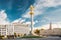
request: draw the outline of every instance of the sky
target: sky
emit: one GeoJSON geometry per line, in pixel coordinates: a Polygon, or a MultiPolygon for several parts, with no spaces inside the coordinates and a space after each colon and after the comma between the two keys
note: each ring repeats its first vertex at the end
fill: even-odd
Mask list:
{"type": "Polygon", "coordinates": [[[54,26],[56,24],[60,26],[61,26],[60,23],[61,25],[61,0],[0,0],[0,24],[6,24],[10,23],[19,22],[23,23],[30,24],[31,19],[29,14],[30,10],[29,7],[30,9],[30,5],[33,5],[34,7],[34,14],[33,19],[34,23],[33,21],[34,27],[40,27],[44,25],[48,26],[47,25],[51,22],[54,26]]]}

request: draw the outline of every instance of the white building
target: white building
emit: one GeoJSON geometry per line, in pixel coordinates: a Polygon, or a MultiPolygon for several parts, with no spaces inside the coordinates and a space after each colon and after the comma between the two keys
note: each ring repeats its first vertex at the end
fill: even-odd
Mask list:
{"type": "Polygon", "coordinates": [[[25,24],[17,23],[12,23],[12,24],[0,25],[0,35],[14,35],[14,33],[21,34],[29,34],[30,29],[29,31],[29,25],[25,24]]]}
{"type": "Polygon", "coordinates": [[[14,35],[14,25],[10,24],[8,24],[6,25],[7,29],[7,35],[14,35]]]}
{"type": "Polygon", "coordinates": [[[29,25],[18,23],[13,23],[14,27],[14,32],[18,34],[29,34],[30,29],[29,31],[29,25]]]}
{"type": "Polygon", "coordinates": [[[7,35],[7,29],[6,25],[0,25],[0,35],[7,35]]]}

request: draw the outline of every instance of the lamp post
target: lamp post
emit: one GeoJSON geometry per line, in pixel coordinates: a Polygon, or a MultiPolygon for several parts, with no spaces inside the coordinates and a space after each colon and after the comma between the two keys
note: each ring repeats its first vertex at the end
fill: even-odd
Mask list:
{"type": "Polygon", "coordinates": [[[30,8],[30,12],[31,20],[31,29],[30,33],[32,36],[33,24],[33,19],[34,11],[33,13],[34,8],[31,4],[30,8]]]}

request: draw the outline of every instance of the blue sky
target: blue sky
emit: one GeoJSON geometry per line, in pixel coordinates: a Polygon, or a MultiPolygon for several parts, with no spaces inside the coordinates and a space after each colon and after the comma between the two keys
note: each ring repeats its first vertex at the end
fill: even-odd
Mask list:
{"type": "Polygon", "coordinates": [[[25,12],[29,7],[30,5],[34,3],[34,1],[28,0],[24,1],[26,0],[0,0],[0,9],[7,10],[5,11],[7,14],[9,20],[10,18],[10,21],[12,21],[21,17],[21,15],[25,13],[25,12]]]}
{"type": "Polygon", "coordinates": [[[61,23],[61,0],[0,0],[0,13],[1,11],[0,16],[1,14],[0,19],[1,19],[3,20],[0,20],[0,21],[4,23],[8,22],[6,23],[11,22],[19,22],[19,21],[23,23],[30,24],[30,19],[31,21],[29,13],[30,10],[29,9],[30,5],[33,5],[34,7],[34,20],[33,24],[34,22],[34,27],[38,27],[44,25],[51,23],[49,22],[56,23],[61,23]],[[2,18],[2,17],[3,17],[4,18],[2,18]]]}

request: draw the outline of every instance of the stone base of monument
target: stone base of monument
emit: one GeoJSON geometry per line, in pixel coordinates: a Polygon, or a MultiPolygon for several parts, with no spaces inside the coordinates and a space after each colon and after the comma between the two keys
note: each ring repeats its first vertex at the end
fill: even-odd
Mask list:
{"type": "Polygon", "coordinates": [[[32,32],[30,31],[31,32],[27,35],[29,36],[33,36],[32,32]]]}

